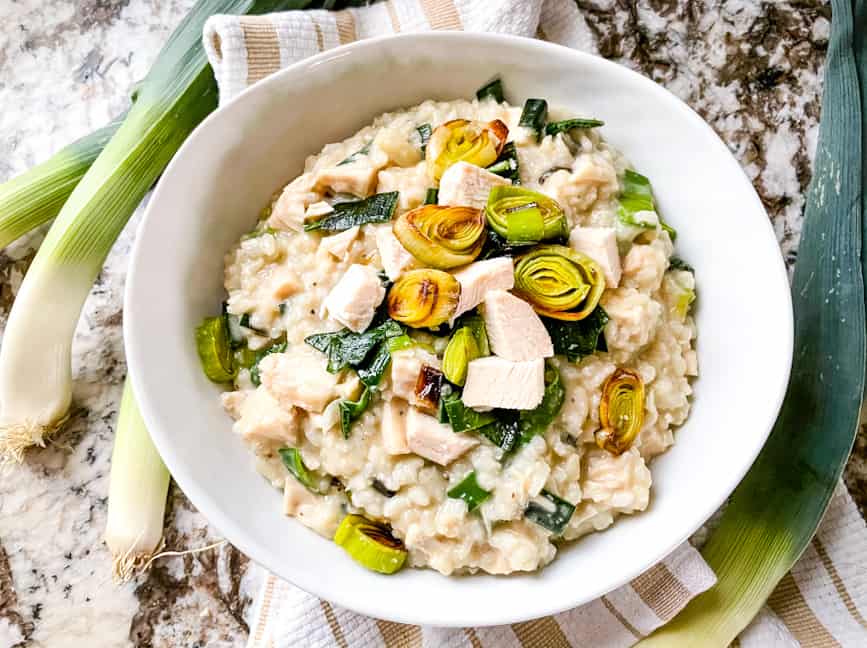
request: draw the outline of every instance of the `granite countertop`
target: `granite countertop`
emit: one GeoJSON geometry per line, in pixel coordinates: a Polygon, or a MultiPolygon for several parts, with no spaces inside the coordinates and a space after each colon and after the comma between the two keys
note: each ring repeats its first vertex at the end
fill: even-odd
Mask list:
{"type": "MultiPolygon", "coordinates": [[[[231,545],[189,557],[162,559],[138,582],[119,588],[111,585],[108,554],[102,542],[112,435],[125,369],[121,335],[123,289],[127,258],[138,220],[135,216],[112,252],[87,303],[76,334],[74,407],[69,424],[48,448],[29,453],[24,465],[7,469],[0,480],[0,648],[12,646],[244,646],[251,600],[264,573],[231,545]]],[[[796,257],[804,195],[809,182],[820,107],[821,73],[829,32],[830,6],[823,0],[758,1],[754,0],[577,0],[596,52],[642,72],[683,98],[716,129],[742,164],[764,202],[789,266],[796,257]]],[[[63,144],[102,125],[125,109],[130,86],[144,75],[152,58],[193,0],[8,0],[0,4],[0,106],[0,181],[44,159],[63,144]]],[[[166,546],[173,549],[199,548],[220,538],[177,488],[172,488],[167,516],[166,546]]],[[[0,326],[1,330],[24,272],[44,231],[0,252],[0,326]]],[[[845,477],[864,513],[867,499],[867,438],[862,431],[845,477]]]]}

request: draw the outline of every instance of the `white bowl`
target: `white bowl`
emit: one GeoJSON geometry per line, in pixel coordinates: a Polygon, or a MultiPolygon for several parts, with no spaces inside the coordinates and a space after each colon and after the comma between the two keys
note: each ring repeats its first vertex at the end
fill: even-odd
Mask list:
{"type": "Polygon", "coordinates": [[[433,33],[373,39],[342,47],[294,65],[250,89],[206,119],[188,139],[165,172],[151,200],[137,238],[124,298],[126,351],[138,403],[159,452],[182,490],[231,543],[269,570],[308,591],[344,607],[376,617],[407,623],[453,626],[502,624],[554,613],[585,603],[623,584],[654,564],[695,531],[724,501],[753,462],[774,423],[787,383],[792,351],[792,312],[787,278],[772,228],[753,188],[721,140],[692,110],[655,83],[605,60],[539,41],[491,35],[433,33]],[[467,97],[497,73],[502,76],[508,98],[517,105],[528,97],[543,97],[580,115],[604,118],[603,135],[651,179],[664,217],[678,230],[677,253],[697,269],[700,379],[696,381],[693,414],[676,434],[676,444],[652,464],[654,482],[650,509],[561,549],[555,561],[539,573],[498,577],[483,575],[447,578],[433,571],[408,569],[388,577],[364,570],[339,548],[281,513],[281,495],[254,471],[251,454],[231,430],[231,421],[219,406],[218,390],[202,373],[194,344],[193,329],[204,317],[217,313],[222,300],[223,254],[250,228],[271,194],[301,171],[305,157],[328,143],[346,138],[382,111],[413,105],[427,98],[467,97]]]}

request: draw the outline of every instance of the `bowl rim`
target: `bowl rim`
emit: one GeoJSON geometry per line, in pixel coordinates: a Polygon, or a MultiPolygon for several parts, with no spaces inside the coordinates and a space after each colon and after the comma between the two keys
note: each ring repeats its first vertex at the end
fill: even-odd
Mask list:
{"type": "MultiPolygon", "coordinates": [[[[776,333],[782,337],[785,350],[785,364],[768,409],[762,427],[756,426],[755,444],[743,455],[750,458],[734,470],[724,488],[719,487],[717,499],[709,499],[694,523],[686,525],[676,540],[649,553],[646,559],[631,575],[605,587],[589,588],[572,600],[539,600],[532,604],[526,601],[525,611],[495,618],[473,619],[471,613],[459,618],[445,618],[432,606],[407,614],[401,611],[392,612],[375,603],[376,597],[352,596],[340,588],[327,588],[325,579],[299,578],[281,564],[268,566],[262,556],[270,555],[229,516],[222,513],[215,499],[187,472],[184,461],[174,450],[170,438],[157,423],[156,404],[151,401],[136,368],[145,364],[145,356],[139,352],[138,338],[147,334],[130,318],[124,318],[123,329],[128,372],[140,411],[163,461],[189,500],[225,538],[255,562],[313,595],[360,614],[401,623],[444,627],[487,626],[521,622],[563,612],[594,600],[620,587],[662,560],[684,542],[722,506],[753,464],[765,444],[778,416],[789,382],[793,356],[794,322],[788,273],[780,253],[775,278],[787,307],[782,317],[785,327],[776,333]]],[[[206,117],[192,132],[170,161],[145,208],[140,228],[146,227],[164,189],[163,178],[170,176],[188,151],[209,135],[211,124],[228,118],[234,107],[250,100],[251,96],[282,84],[285,78],[295,76],[324,63],[349,56],[359,50],[374,49],[387,42],[439,41],[458,44],[472,41],[508,47],[517,46],[528,48],[541,57],[547,54],[565,55],[628,77],[633,85],[664,97],[678,113],[677,120],[691,120],[692,125],[706,131],[730,167],[736,168],[746,182],[751,200],[762,214],[767,214],[750,180],[727,146],[707,122],[676,95],[650,79],[624,66],[598,56],[557,44],[514,35],[449,31],[435,31],[381,36],[357,41],[322,52],[288,66],[250,86],[206,117]]],[[[145,238],[138,234],[134,241],[124,293],[124,310],[130,312],[138,279],[138,264],[145,254],[140,243],[145,238]]],[[[778,251],[779,247],[770,218],[760,226],[778,251]]]]}

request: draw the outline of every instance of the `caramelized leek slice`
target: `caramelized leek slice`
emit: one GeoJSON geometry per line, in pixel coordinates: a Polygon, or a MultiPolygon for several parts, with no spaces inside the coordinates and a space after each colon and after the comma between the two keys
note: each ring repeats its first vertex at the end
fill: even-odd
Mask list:
{"type": "Polygon", "coordinates": [[[424,205],[402,215],[395,221],[393,228],[395,236],[406,249],[425,266],[441,269],[450,269],[470,263],[479,256],[486,238],[485,216],[481,210],[470,207],[456,206],[424,205]]]}
{"type": "Polygon", "coordinates": [[[599,447],[618,456],[629,448],[643,425],[644,413],[644,384],[637,372],[629,369],[618,369],[604,382],[599,408],[599,417],[602,428],[596,432],[595,441],[599,447]]]}
{"type": "Polygon", "coordinates": [[[443,359],[443,372],[446,379],[453,384],[460,386],[465,384],[469,362],[482,356],[476,337],[469,326],[464,326],[455,331],[445,349],[443,359]]]}
{"type": "Polygon", "coordinates": [[[429,175],[438,182],[446,169],[457,162],[464,161],[484,168],[494,163],[505,145],[508,134],[508,128],[501,120],[495,120],[486,124],[481,122],[457,119],[445,123],[434,129],[427,146],[427,161],[429,175]]]}
{"type": "Polygon", "coordinates": [[[556,201],[541,193],[517,186],[497,186],[490,191],[485,211],[488,223],[496,233],[506,238],[509,243],[534,243],[545,240],[561,237],[567,235],[567,224],[564,212],[556,201]]]}
{"type": "Polygon", "coordinates": [[[350,514],[343,519],[334,536],[334,542],[341,547],[357,562],[368,569],[384,574],[392,574],[399,570],[403,565],[407,557],[407,553],[402,542],[392,536],[387,526],[368,520],[362,516],[350,514]]]}
{"type": "Polygon", "coordinates": [[[395,320],[414,328],[435,327],[449,320],[457,309],[460,293],[460,284],[452,275],[439,270],[429,269],[419,269],[406,272],[394,283],[389,291],[387,300],[389,315],[395,320]]]}
{"type": "Polygon", "coordinates": [[[196,344],[198,353],[205,375],[211,380],[218,383],[230,382],[236,376],[236,368],[234,364],[234,356],[231,346],[226,320],[222,315],[205,319],[201,325],[196,329],[196,344]]]}
{"type": "Polygon", "coordinates": [[[539,314],[559,320],[581,320],[591,314],[598,304],[605,287],[604,277],[600,267],[589,257],[562,245],[537,246],[515,260],[515,293],[530,303],[539,314]]]}

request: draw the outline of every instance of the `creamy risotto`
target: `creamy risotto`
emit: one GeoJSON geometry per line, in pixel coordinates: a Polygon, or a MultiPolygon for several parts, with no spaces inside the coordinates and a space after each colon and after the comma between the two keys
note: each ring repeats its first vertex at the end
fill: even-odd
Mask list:
{"type": "Polygon", "coordinates": [[[658,214],[650,183],[600,137],[598,121],[561,114],[537,98],[517,108],[503,101],[495,82],[474,100],[432,101],[377,117],[370,126],[308,158],[303,173],[277,193],[255,227],[225,257],[225,311],[197,329],[198,349],[208,378],[231,386],[221,400],[255,461],[256,469],[282,493],[282,512],[337,543],[362,565],[387,574],[405,566],[432,568],[442,573],[535,571],[554,559],[558,546],[612,525],[619,516],[646,510],[651,494],[651,460],[674,443],[674,432],[690,412],[691,378],[697,374],[694,322],[688,311],[695,295],[692,268],[673,255],[675,233],[658,214]]]}

